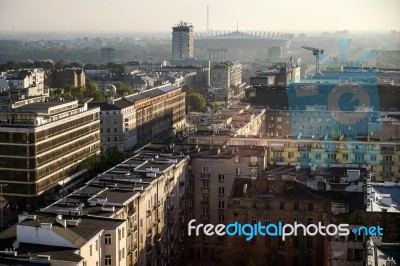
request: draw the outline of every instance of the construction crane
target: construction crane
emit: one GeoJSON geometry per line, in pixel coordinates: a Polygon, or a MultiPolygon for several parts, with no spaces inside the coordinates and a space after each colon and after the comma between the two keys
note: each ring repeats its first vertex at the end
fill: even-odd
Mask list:
{"type": "Polygon", "coordinates": [[[320,74],[319,65],[319,58],[320,54],[323,54],[324,50],[319,49],[305,46],[302,46],[303,49],[309,50],[313,52],[313,54],[316,58],[316,70],[315,75],[318,76],[316,75],[320,74]]]}

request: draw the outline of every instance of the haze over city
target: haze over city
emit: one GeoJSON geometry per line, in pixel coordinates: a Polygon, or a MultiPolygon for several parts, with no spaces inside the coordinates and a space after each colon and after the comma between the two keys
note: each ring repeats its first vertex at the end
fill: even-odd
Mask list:
{"type": "Polygon", "coordinates": [[[138,1],[116,0],[111,3],[105,0],[89,0],[85,1],[71,0],[59,0],[55,1],[47,0],[39,1],[32,4],[22,0],[2,1],[0,5],[0,32],[21,32],[32,31],[36,32],[53,31],[66,31],[125,32],[170,32],[171,25],[176,24],[178,20],[188,21],[195,26],[196,31],[204,31],[207,27],[207,4],[209,8],[209,28],[216,30],[232,29],[255,30],[305,31],[304,32],[341,30],[362,31],[386,31],[399,29],[400,19],[398,15],[400,8],[400,1],[396,0],[381,1],[377,0],[360,0],[348,1],[344,0],[332,1],[323,0],[297,1],[286,0],[270,2],[271,1],[251,0],[244,3],[225,0],[213,1],[190,1],[176,0],[164,1],[160,0],[136,2],[138,1]],[[37,15],[32,9],[43,11],[37,15]]]}

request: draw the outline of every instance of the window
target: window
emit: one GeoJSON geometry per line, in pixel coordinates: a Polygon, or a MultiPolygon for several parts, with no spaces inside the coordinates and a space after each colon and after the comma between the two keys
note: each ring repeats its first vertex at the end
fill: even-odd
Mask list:
{"type": "Polygon", "coordinates": [[[122,229],[122,238],[124,238],[124,226],[122,229]]]}
{"type": "Polygon", "coordinates": [[[224,175],[220,174],[218,176],[218,181],[220,182],[224,182],[224,175]]]}
{"type": "Polygon", "coordinates": [[[89,249],[90,256],[92,256],[92,244],[91,246],[90,244],[89,249]]]}
{"type": "Polygon", "coordinates": [[[107,128],[107,133],[110,133],[110,128],[107,128]]]}
{"type": "Polygon", "coordinates": [[[121,229],[118,229],[118,240],[121,240],[121,229]]]}
{"type": "Polygon", "coordinates": [[[224,187],[219,187],[219,191],[218,189],[219,192],[219,195],[224,195],[224,187]]]}
{"type": "Polygon", "coordinates": [[[116,136],[114,136],[114,142],[118,142],[116,141],[118,140],[116,136]]]}
{"type": "Polygon", "coordinates": [[[348,154],[343,154],[343,158],[344,160],[348,160],[348,154]]]}
{"type": "Polygon", "coordinates": [[[114,133],[117,133],[117,128],[114,128],[114,133]]]}
{"type": "Polygon", "coordinates": [[[219,214],[219,223],[221,223],[225,222],[224,215],[225,214],[219,214]]]}
{"type": "Polygon", "coordinates": [[[309,225],[313,223],[313,218],[308,218],[307,221],[307,225],[309,225]]]}
{"type": "Polygon", "coordinates": [[[377,159],[376,155],[370,155],[370,160],[372,161],[376,161],[377,159]]]}
{"type": "Polygon", "coordinates": [[[316,153],[315,155],[315,159],[320,160],[321,158],[321,153],[316,153]]]}
{"type": "Polygon", "coordinates": [[[96,250],[97,252],[98,250],[98,246],[99,240],[96,240],[95,244],[96,250]]]}
{"type": "Polygon", "coordinates": [[[122,251],[122,258],[125,258],[125,248],[123,248],[122,251]]]}
{"type": "Polygon", "coordinates": [[[108,245],[112,244],[111,238],[111,234],[105,234],[105,244],[110,244],[108,245]]]}
{"type": "Polygon", "coordinates": [[[203,166],[202,169],[202,173],[208,173],[206,174],[210,173],[210,167],[206,166],[203,166]]]}
{"type": "Polygon", "coordinates": [[[240,168],[235,168],[235,175],[240,175],[241,173],[240,168]]]}
{"type": "Polygon", "coordinates": [[[105,255],[105,265],[107,266],[111,266],[112,264],[112,256],[110,255],[105,255]]]}
{"type": "Polygon", "coordinates": [[[295,202],[294,205],[294,210],[299,210],[299,202],[295,202]]]}
{"type": "Polygon", "coordinates": [[[224,203],[226,202],[222,201],[219,201],[219,209],[224,209],[224,203]]]}
{"type": "Polygon", "coordinates": [[[257,217],[255,216],[253,216],[251,220],[251,224],[257,224],[257,217]]]}

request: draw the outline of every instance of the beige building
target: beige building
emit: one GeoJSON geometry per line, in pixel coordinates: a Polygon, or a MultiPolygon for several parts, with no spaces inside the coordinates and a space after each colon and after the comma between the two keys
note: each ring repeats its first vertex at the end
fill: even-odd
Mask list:
{"type": "Polygon", "coordinates": [[[116,219],[84,216],[76,217],[44,214],[32,215],[25,213],[18,217],[19,221],[16,225],[8,229],[0,234],[2,251],[0,257],[2,261],[10,263],[17,261],[23,262],[27,260],[41,264],[46,264],[58,266],[87,266],[91,265],[96,266],[127,265],[126,229],[127,225],[127,221],[122,219],[116,219]]]}
{"type": "Polygon", "coordinates": [[[253,136],[229,136],[221,134],[207,135],[194,134],[190,136],[190,143],[221,145],[259,146],[268,148],[268,164],[289,165],[299,165],[303,167],[309,167],[313,165],[319,168],[353,168],[366,169],[370,167],[373,181],[383,181],[392,182],[400,180],[400,146],[395,140],[391,141],[359,141],[306,139],[253,136]]]}
{"type": "MultiPolygon", "coordinates": [[[[349,229],[365,225],[363,212],[364,208],[364,193],[356,192],[319,191],[310,189],[295,181],[288,179],[285,174],[278,174],[276,178],[262,177],[255,180],[248,179],[236,179],[227,204],[228,213],[227,218],[227,223],[237,222],[241,224],[255,224],[259,222],[264,225],[283,223],[292,225],[296,222],[305,225],[322,223],[323,225],[344,223],[349,225],[349,229]]],[[[225,237],[226,244],[221,251],[228,263],[237,263],[244,262],[257,264],[266,261],[274,265],[347,265],[362,266],[364,257],[364,237],[351,233],[345,237],[338,234],[328,235],[305,236],[301,232],[296,236],[287,236],[285,240],[278,236],[266,236],[258,235],[249,241],[245,241],[242,237],[225,237]],[[247,256],[238,256],[241,250],[248,250],[247,256]]]]}
{"type": "Polygon", "coordinates": [[[126,238],[126,265],[177,265],[183,252],[185,200],[185,178],[187,174],[187,166],[188,158],[179,154],[160,152],[155,145],[150,145],[145,149],[140,150],[136,155],[95,178],[87,185],[55,203],[47,207],[43,211],[53,213],[80,215],[123,219],[127,221],[127,226],[124,233],[126,238]]]}
{"type": "Polygon", "coordinates": [[[16,72],[11,72],[7,74],[6,78],[7,84],[8,82],[9,93],[14,93],[18,91],[20,95],[24,95],[27,97],[38,96],[42,95],[49,96],[49,92],[47,88],[44,87],[45,79],[45,73],[43,69],[23,69],[16,72]]]}
{"type": "MultiPolygon", "coordinates": [[[[78,163],[89,156],[100,153],[99,108],[88,108],[88,101],[49,101],[43,96],[0,104],[0,183],[5,183],[9,185],[3,189],[3,193],[11,202],[16,203],[23,198],[34,198],[57,186],[64,186],[78,175],[72,175],[78,163]]],[[[23,204],[29,205],[33,203],[29,200],[23,204]]]]}
{"type": "Polygon", "coordinates": [[[194,37],[193,35],[194,31],[194,27],[190,24],[186,22],[181,21],[179,24],[173,27],[172,38],[172,60],[182,60],[194,58],[194,37]]]}
{"type": "Polygon", "coordinates": [[[131,151],[133,147],[143,145],[152,141],[168,141],[175,133],[184,129],[186,120],[185,117],[185,92],[180,88],[170,84],[167,84],[138,93],[115,99],[108,99],[107,102],[92,102],[89,106],[96,107],[100,107],[100,117],[102,144],[102,148],[110,148],[115,146],[120,150],[131,151]]]}
{"type": "Polygon", "coordinates": [[[222,63],[213,65],[211,67],[211,86],[216,87],[227,89],[232,85],[235,86],[239,86],[242,82],[242,65],[237,61],[227,61],[222,63]]]}
{"type": "MultiPolygon", "coordinates": [[[[224,223],[227,221],[228,205],[228,200],[235,178],[247,178],[256,179],[267,166],[267,153],[265,148],[261,147],[237,147],[223,146],[199,152],[195,154],[191,155],[191,160],[189,168],[189,177],[187,207],[187,222],[196,218],[197,224],[201,223],[205,224],[210,223],[215,225],[219,223],[224,223]]],[[[200,256],[203,254],[208,254],[217,247],[222,245],[224,240],[217,236],[207,237],[204,235],[200,236],[193,236],[188,239],[192,256],[200,256]]]]}
{"type": "Polygon", "coordinates": [[[265,109],[249,107],[251,106],[246,103],[236,103],[224,108],[218,110],[212,114],[202,115],[204,114],[192,114],[188,115],[188,123],[197,130],[197,133],[189,136],[188,141],[189,144],[213,144],[213,136],[225,136],[248,135],[261,135],[265,130],[265,109]],[[212,136],[209,138],[206,136],[212,136]]]}

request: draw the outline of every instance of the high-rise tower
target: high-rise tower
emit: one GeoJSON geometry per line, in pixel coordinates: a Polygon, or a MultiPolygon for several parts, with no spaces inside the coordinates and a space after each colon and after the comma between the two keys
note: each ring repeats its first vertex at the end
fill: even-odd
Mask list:
{"type": "Polygon", "coordinates": [[[179,24],[173,27],[172,40],[172,59],[175,60],[194,58],[194,54],[193,37],[194,27],[190,24],[186,22],[180,21],[179,24]]]}

